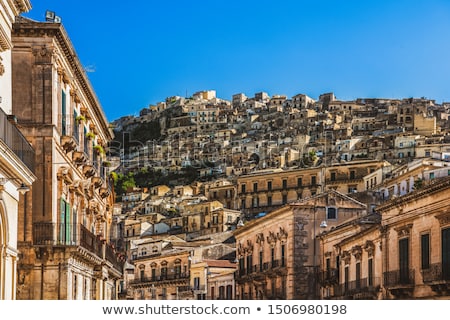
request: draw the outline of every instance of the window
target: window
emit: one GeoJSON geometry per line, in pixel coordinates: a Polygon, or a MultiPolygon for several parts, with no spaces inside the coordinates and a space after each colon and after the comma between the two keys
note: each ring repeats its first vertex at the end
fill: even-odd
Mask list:
{"type": "Polygon", "coordinates": [[[430,172],[429,176],[430,180],[434,179],[435,177],[435,176],[434,172],[430,172]]]}
{"type": "Polygon", "coordinates": [[[243,184],[241,186],[241,193],[245,193],[246,191],[246,186],[247,185],[243,184]]]}
{"type": "Polygon", "coordinates": [[[63,244],[70,244],[71,232],[71,214],[70,205],[65,199],[61,198],[60,203],[60,231],[59,235],[60,235],[59,241],[63,244]]]}
{"type": "Polygon", "coordinates": [[[194,290],[199,290],[200,288],[200,277],[194,277],[194,290]]]}
{"type": "Polygon", "coordinates": [[[450,263],[450,228],[446,228],[441,231],[441,241],[442,251],[441,255],[442,255],[441,259],[442,263],[442,279],[445,280],[450,280],[450,267],[449,269],[450,263]]]}
{"type": "Polygon", "coordinates": [[[429,234],[422,234],[421,237],[421,268],[424,269],[428,269],[430,266],[430,241],[429,234]]]}
{"type": "Polygon", "coordinates": [[[275,262],[275,249],[273,246],[271,249],[271,265],[273,266],[275,262]]]}
{"type": "Polygon", "coordinates": [[[288,180],[284,179],[282,181],[282,188],[285,189],[287,188],[287,181],[288,180]]]}
{"type": "Polygon", "coordinates": [[[327,207],[327,219],[330,220],[336,220],[337,218],[337,208],[335,207],[327,207]]]}
{"type": "Polygon", "coordinates": [[[267,183],[267,187],[268,191],[271,191],[272,189],[272,181],[268,181],[267,183]]]}
{"type": "Polygon", "coordinates": [[[63,135],[67,135],[67,131],[66,114],[66,94],[64,90],[62,90],[61,93],[62,98],[61,105],[61,127],[62,129],[61,134],[63,135]]]}
{"type": "Polygon", "coordinates": [[[253,192],[257,192],[258,190],[258,183],[253,183],[253,192]]]}
{"type": "Polygon", "coordinates": [[[287,195],[283,194],[282,197],[282,203],[285,204],[287,203],[287,195]]]}
{"type": "Polygon", "coordinates": [[[368,283],[369,287],[372,287],[374,285],[373,280],[373,260],[374,259],[370,258],[368,260],[368,283]]]}
{"type": "Polygon", "coordinates": [[[331,175],[330,180],[332,181],[336,181],[336,172],[331,172],[331,175]]]}
{"type": "Polygon", "coordinates": [[[242,199],[241,202],[241,209],[245,209],[246,207],[246,203],[245,199],[242,199]]]}
{"type": "Polygon", "coordinates": [[[270,206],[272,205],[272,196],[268,196],[267,199],[267,205],[270,206]]]}
{"type": "Polygon", "coordinates": [[[355,179],[356,175],[356,174],[355,170],[351,170],[350,173],[350,179],[355,179]]]}
{"type": "Polygon", "coordinates": [[[285,265],[285,246],[284,242],[281,246],[281,266],[284,267],[285,265]]]}
{"type": "Polygon", "coordinates": [[[317,184],[317,180],[316,176],[311,176],[311,185],[314,186],[317,184]]]}
{"type": "Polygon", "coordinates": [[[356,282],[355,284],[358,289],[361,287],[361,263],[359,262],[357,262],[355,266],[355,278],[356,282]]]}
{"type": "Polygon", "coordinates": [[[259,199],[258,197],[254,197],[253,200],[253,207],[255,208],[259,207],[259,199]]]}
{"type": "Polygon", "coordinates": [[[247,274],[251,273],[252,271],[252,255],[250,254],[248,255],[247,256],[247,262],[246,260],[247,266],[246,264],[247,270],[247,274]]]}
{"type": "Polygon", "coordinates": [[[300,177],[301,178],[297,178],[297,186],[300,187],[302,186],[302,178],[300,177]]]}
{"type": "Polygon", "coordinates": [[[263,253],[262,249],[259,253],[259,271],[262,272],[263,270],[263,253]]]}
{"type": "Polygon", "coordinates": [[[212,223],[214,224],[218,224],[219,220],[219,219],[218,215],[213,215],[212,223]]]}
{"type": "Polygon", "coordinates": [[[399,277],[400,284],[408,284],[409,282],[409,240],[408,238],[404,238],[399,240],[399,268],[400,266],[399,275],[400,279],[399,277]]]}

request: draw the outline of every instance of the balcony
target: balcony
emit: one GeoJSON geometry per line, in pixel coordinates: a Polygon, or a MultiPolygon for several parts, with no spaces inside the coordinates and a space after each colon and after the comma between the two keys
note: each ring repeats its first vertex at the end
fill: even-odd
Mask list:
{"type": "Polygon", "coordinates": [[[48,222],[39,222],[33,224],[33,244],[36,246],[47,246],[70,247],[75,247],[79,246],[94,254],[99,258],[110,262],[114,268],[121,272],[123,268],[123,260],[119,257],[118,257],[113,248],[91,232],[83,225],[79,224],[59,224],[48,222]]]}
{"type": "Polygon", "coordinates": [[[17,127],[13,124],[15,119],[14,116],[7,116],[1,108],[0,110],[0,140],[9,147],[16,156],[32,171],[34,171],[34,163],[35,151],[17,127]]]}
{"type": "Polygon", "coordinates": [[[61,134],[60,139],[60,143],[63,148],[66,152],[70,152],[76,149],[78,144],[78,125],[72,116],[64,115],[59,114],[58,117],[58,123],[61,124],[60,133],[61,134]]]}
{"type": "Polygon", "coordinates": [[[383,273],[383,281],[384,287],[388,289],[394,296],[401,298],[410,298],[414,288],[415,280],[415,276],[414,269],[405,269],[403,270],[396,270],[383,273]]]}
{"type": "Polygon", "coordinates": [[[141,277],[130,281],[131,286],[132,285],[151,284],[155,284],[159,282],[170,281],[168,282],[175,281],[189,281],[190,277],[189,273],[174,273],[172,274],[162,275],[150,277],[141,277]]]}
{"type": "Polygon", "coordinates": [[[430,264],[429,268],[421,270],[422,275],[423,283],[429,285],[433,291],[440,293],[444,293],[448,294],[450,291],[450,264],[446,263],[443,264],[441,263],[430,264]]]}
{"type": "Polygon", "coordinates": [[[353,299],[376,299],[381,286],[381,277],[372,277],[370,278],[364,278],[333,286],[333,297],[340,297],[346,299],[350,298],[353,299]]]}
{"type": "Polygon", "coordinates": [[[324,287],[330,285],[337,284],[339,280],[339,276],[338,269],[334,268],[331,269],[322,271],[319,275],[319,280],[322,286],[324,287]]]}

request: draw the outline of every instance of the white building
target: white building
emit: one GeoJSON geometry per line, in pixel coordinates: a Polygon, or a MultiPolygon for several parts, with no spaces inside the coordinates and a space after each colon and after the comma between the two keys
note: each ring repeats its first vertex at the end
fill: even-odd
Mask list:
{"type": "Polygon", "coordinates": [[[17,238],[19,225],[19,210],[23,210],[31,200],[31,196],[25,192],[35,179],[33,172],[33,165],[34,151],[15,125],[15,117],[11,115],[12,105],[12,71],[11,52],[12,46],[11,35],[12,25],[16,16],[31,9],[31,3],[27,0],[12,1],[0,0],[0,129],[0,146],[2,150],[0,154],[0,300],[7,299],[16,299],[17,268],[16,268],[18,256],[17,242],[22,240],[17,238]]]}

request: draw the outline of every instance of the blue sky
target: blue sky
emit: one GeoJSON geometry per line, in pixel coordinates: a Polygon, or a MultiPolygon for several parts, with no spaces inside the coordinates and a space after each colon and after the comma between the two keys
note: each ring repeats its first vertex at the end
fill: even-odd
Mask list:
{"type": "Polygon", "coordinates": [[[216,90],[218,98],[230,99],[233,94],[242,92],[251,97],[257,92],[264,91],[270,95],[283,94],[290,97],[301,92],[315,99],[322,93],[333,92],[338,99],[426,97],[441,102],[450,100],[450,0],[407,1],[335,0],[250,1],[240,0],[194,1],[147,0],[123,1],[61,0],[30,0],[33,7],[25,16],[44,22],[46,10],[54,11],[61,18],[82,63],[88,71],[88,75],[109,121],[127,115],[138,114],[139,110],[173,95],[188,96],[200,90],[216,90]]]}

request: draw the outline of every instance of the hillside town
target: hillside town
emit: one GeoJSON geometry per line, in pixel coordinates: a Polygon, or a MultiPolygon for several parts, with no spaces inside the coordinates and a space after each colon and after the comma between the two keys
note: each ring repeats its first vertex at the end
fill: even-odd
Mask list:
{"type": "Polygon", "coordinates": [[[0,42],[0,143],[3,149],[0,158],[0,299],[43,300],[241,300],[402,299],[450,299],[450,158],[450,102],[438,102],[428,97],[339,99],[332,91],[313,98],[301,92],[291,97],[263,92],[235,94],[227,99],[217,97],[216,90],[204,90],[185,97],[173,96],[142,109],[138,115],[129,115],[109,122],[63,25],[51,15],[44,23],[19,16],[32,8],[28,0],[18,0],[1,7],[0,42]]]}

